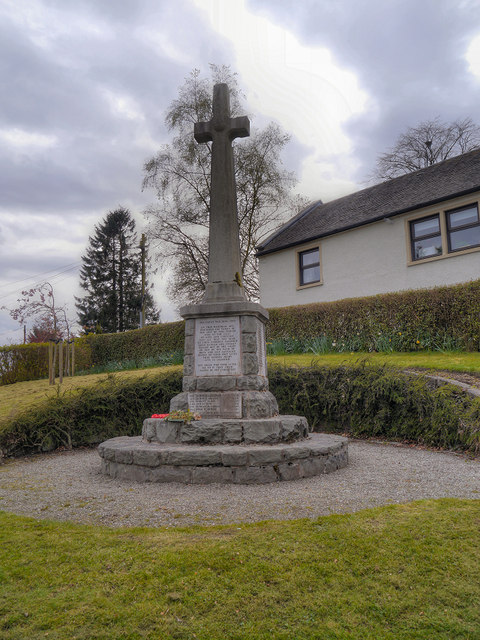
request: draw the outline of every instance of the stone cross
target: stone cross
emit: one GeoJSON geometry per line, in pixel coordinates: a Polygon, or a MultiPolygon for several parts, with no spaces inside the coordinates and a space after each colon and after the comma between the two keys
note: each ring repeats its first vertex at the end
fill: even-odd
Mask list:
{"type": "Polygon", "coordinates": [[[230,118],[229,88],[225,83],[214,85],[213,98],[213,116],[210,121],[194,123],[194,138],[198,143],[212,142],[211,182],[210,207],[208,284],[203,302],[210,302],[246,299],[241,282],[241,265],[238,224],[237,205],[232,142],[236,137],[246,137],[250,135],[250,124],[247,116],[230,118]]]}

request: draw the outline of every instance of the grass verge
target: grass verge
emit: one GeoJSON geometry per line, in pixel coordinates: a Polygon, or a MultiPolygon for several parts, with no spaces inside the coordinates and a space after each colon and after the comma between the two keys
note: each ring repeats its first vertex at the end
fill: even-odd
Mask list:
{"type": "Polygon", "coordinates": [[[477,638],[480,625],[480,584],[478,580],[480,501],[446,499],[383,507],[348,515],[323,517],[312,521],[271,522],[206,529],[196,528],[181,530],[125,529],[113,530],[61,523],[48,523],[0,512],[0,634],[4,640],[40,638],[78,640],[94,638],[131,640],[143,638],[182,639],[316,639],[455,640],[477,638]]]}
{"type": "Polygon", "coordinates": [[[446,370],[471,373],[480,375],[480,353],[460,352],[411,352],[405,353],[401,352],[387,353],[343,353],[319,355],[309,354],[291,354],[279,356],[268,356],[268,364],[273,364],[289,366],[295,365],[300,366],[308,366],[312,364],[336,366],[342,364],[354,364],[361,361],[365,361],[372,364],[393,366],[404,369],[415,368],[437,370],[446,370]]]}

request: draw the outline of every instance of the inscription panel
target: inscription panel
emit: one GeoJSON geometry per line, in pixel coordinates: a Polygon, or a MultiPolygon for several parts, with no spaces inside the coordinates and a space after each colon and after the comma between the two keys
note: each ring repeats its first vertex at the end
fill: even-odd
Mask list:
{"type": "Polygon", "coordinates": [[[265,327],[261,321],[257,325],[257,354],[259,369],[259,375],[263,376],[267,376],[266,357],[265,327]]]}
{"type": "Polygon", "coordinates": [[[242,397],[240,392],[190,392],[188,395],[188,405],[190,410],[200,414],[202,418],[242,418],[242,397]]]}
{"type": "Polygon", "coordinates": [[[205,318],[199,318],[195,320],[195,376],[237,375],[241,374],[240,343],[240,319],[238,315],[233,317],[205,318]]]}

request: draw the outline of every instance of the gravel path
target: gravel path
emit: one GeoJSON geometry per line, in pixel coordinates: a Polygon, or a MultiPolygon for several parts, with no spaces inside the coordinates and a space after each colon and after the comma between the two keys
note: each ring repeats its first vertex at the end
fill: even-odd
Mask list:
{"type": "Polygon", "coordinates": [[[0,466],[0,509],[37,518],[88,523],[113,527],[126,526],[160,526],[177,527],[195,524],[210,525],[257,521],[271,519],[313,518],[324,514],[353,512],[364,508],[425,498],[455,497],[480,499],[480,460],[457,455],[389,444],[379,444],[361,441],[349,441],[349,467],[330,474],[303,480],[262,485],[219,485],[143,484],[120,481],[100,474],[100,459],[96,450],[79,450],[40,455],[8,461],[0,466]]]}

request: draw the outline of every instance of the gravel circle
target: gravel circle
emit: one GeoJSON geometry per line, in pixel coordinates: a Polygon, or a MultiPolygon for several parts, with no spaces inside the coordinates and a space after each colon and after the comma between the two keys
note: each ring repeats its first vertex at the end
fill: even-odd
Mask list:
{"type": "Polygon", "coordinates": [[[193,525],[216,525],[276,519],[314,518],[323,515],[354,512],[366,508],[427,498],[451,497],[480,499],[480,459],[470,459],[465,456],[398,445],[349,440],[349,466],[330,474],[307,479],[262,485],[224,485],[144,484],[117,480],[100,473],[100,459],[95,449],[57,452],[10,460],[0,466],[0,510],[42,519],[69,521],[114,527],[179,527],[193,525]]]}

